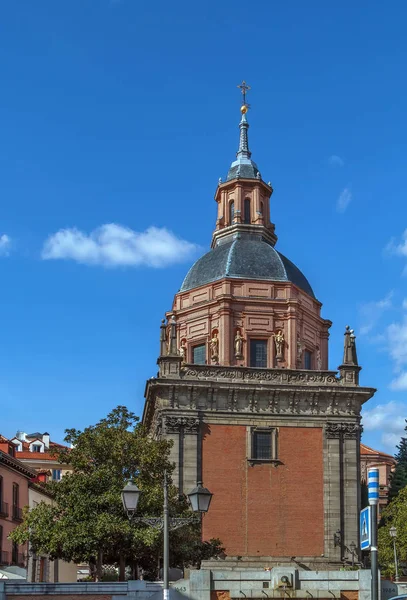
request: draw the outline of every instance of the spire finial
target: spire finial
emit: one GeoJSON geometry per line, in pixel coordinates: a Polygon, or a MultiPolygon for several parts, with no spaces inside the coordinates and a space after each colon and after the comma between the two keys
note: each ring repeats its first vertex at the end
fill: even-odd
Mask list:
{"type": "Polygon", "coordinates": [[[258,169],[256,164],[251,159],[251,153],[249,149],[248,132],[249,124],[246,117],[249,107],[249,105],[246,101],[246,94],[251,88],[244,80],[240,85],[236,86],[241,90],[243,101],[240,109],[241,113],[241,119],[239,125],[240,131],[238,153],[237,151],[236,160],[232,163],[227,176],[227,181],[234,179],[244,178],[247,179],[257,179],[258,169]]]}
{"type": "Polygon", "coordinates": [[[246,102],[246,92],[251,89],[244,80],[239,86],[236,86],[241,90],[243,98],[243,103],[240,110],[241,110],[242,116],[239,126],[240,127],[240,131],[239,148],[237,153],[237,157],[240,157],[250,159],[251,153],[249,149],[248,140],[248,131],[249,125],[246,118],[246,114],[248,110],[249,106],[246,102]]]}
{"type": "Polygon", "coordinates": [[[246,81],[243,80],[241,84],[237,86],[241,91],[243,98],[243,103],[241,107],[241,111],[243,115],[244,114],[246,113],[249,107],[249,106],[246,102],[246,92],[250,90],[252,88],[248,85],[247,85],[246,81]]]}

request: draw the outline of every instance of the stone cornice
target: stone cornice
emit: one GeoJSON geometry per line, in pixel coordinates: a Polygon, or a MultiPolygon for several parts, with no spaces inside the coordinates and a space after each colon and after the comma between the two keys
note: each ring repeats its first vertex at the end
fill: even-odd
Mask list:
{"type": "Polygon", "coordinates": [[[297,418],[314,419],[359,419],[361,407],[374,393],[375,389],[346,385],[330,371],[298,371],[282,369],[253,369],[242,367],[231,367],[184,365],[176,378],[164,377],[149,380],[146,390],[146,400],[143,421],[149,428],[157,429],[153,423],[159,411],[168,409],[193,414],[197,411],[228,416],[232,419],[239,415],[251,418],[257,416],[287,419],[297,418]]]}
{"type": "MultiPolygon", "coordinates": [[[[373,395],[376,390],[372,388],[368,388],[357,386],[348,386],[344,380],[337,376],[337,371],[319,371],[299,369],[283,369],[275,368],[265,369],[246,367],[214,365],[183,364],[177,376],[181,383],[186,383],[190,381],[198,383],[206,381],[219,383],[223,382],[227,383],[252,384],[292,386],[304,386],[333,387],[338,390],[345,387],[348,391],[350,387],[356,392],[373,395]]],[[[153,378],[146,385],[153,381],[161,381],[168,378],[161,376],[157,379],[153,378]]]]}

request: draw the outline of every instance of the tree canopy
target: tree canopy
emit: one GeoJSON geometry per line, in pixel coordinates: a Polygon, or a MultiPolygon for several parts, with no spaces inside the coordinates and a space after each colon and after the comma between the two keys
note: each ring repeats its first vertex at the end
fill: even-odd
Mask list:
{"type": "Polygon", "coordinates": [[[395,574],[393,538],[390,535],[390,529],[393,525],[397,529],[396,545],[399,563],[407,561],[407,489],[406,487],[400,491],[395,499],[383,510],[381,524],[378,534],[379,560],[383,576],[391,576],[395,574]]]}
{"type": "MultiPolygon", "coordinates": [[[[402,437],[400,443],[397,447],[398,451],[395,456],[397,463],[395,468],[390,477],[389,497],[389,501],[394,500],[397,496],[401,489],[405,488],[407,485],[407,438],[402,437]]],[[[407,427],[405,427],[405,431],[407,431],[407,427]]]]}
{"type": "MultiPolygon", "coordinates": [[[[56,454],[61,463],[70,465],[72,472],[67,474],[58,482],[51,482],[45,486],[52,493],[53,504],[41,503],[30,511],[25,512],[24,522],[13,531],[10,538],[20,544],[29,541],[34,552],[69,561],[89,562],[100,576],[102,562],[106,564],[120,564],[123,576],[125,563],[132,565],[136,562],[152,576],[157,570],[157,564],[162,552],[162,533],[156,529],[128,519],[121,504],[121,491],[128,480],[135,480],[142,492],[137,511],[137,516],[161,516],[163,500],[163,484],[164,470],[170,475],[173,469],[169,461],[170,441],[152,439],[137,417],[124,406],[118,406],[96,425],[90,426],[83,431],[72,429],[67,430],[65,440],[73,448],[60,450],[56,454]]],[[[222,550],[219,540],[200,542],[200,525],[193,524],[171,533],[170,540],[170,556],[171,566],[199,565],[201,559],[219,554],[222,550]]],[[[185,516],[188,512],[186,498],[180,498],[175,487],[169,486],[169,506],[171,516],[185,516]]]]}

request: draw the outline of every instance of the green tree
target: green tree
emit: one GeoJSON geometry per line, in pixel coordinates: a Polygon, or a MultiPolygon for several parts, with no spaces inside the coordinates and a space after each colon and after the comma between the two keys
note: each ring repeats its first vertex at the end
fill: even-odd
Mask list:
{"type": "Polygon", "coordinates": [[[382,525],[379,529],[378,534],[379,562],[384,576],[393,576],[395,573],[393,539],[390,535],[389,531],[392,526],[396,527],[397,531],[396,545],[399,563],[407,561],[407,486],[400,491],[395,499],[383,510],[382,517],[382,525]]]}
{"type": "MultiPolygon", "coordinates": [[[[148,570],[161,554],[162,534],[158,530],[134,521],[129,521],[121,505],[121,491],[126,481],[134,479],[142,491],[137,512],[139,516],[160,516],[162,511],[164,470],[170,475],[173,468],[169,461],[171,442],[152,439],[135,415],[122,406],[118,406],[96,425],[88,427],[83,431],[72,429],[66,431],[65,441],[72,445],[72,449],[62,449],[56,454],[61,464],[70,464],[72,472],[64,476],[60,482],[52,482],[46,485],[53,498],[53,505],[41,503],[31,511],[26,511],[23,523],[12,532],[10,538],[20,544],[29,541],[33,551],[69,561],[89,562],[99,580],[103,564],[119,564],[122,579],[125,565],[137,563],[148,570]]],[[[171,536],[173,555],[178,564],[189,565],[199,565],[200,560],[207,557],[208,544],[200,541],[199,530],[196,525],[184,527],[184,533],[171,536]],[[178,535],[189,541],[183,547],[182,557],[175,547],[178,535]]],[[[179,498],[176,488],[170,485],[169,494],[170,514],[180,516],[187,514],[188,508],[185,498],[179,498]]],[[[221,552],[220,543],[212,541],[213,555],[221,552]]]]}
{"type": "MultiPolygon", "coordinates": [[[[389,496],[389,501],[394,500],[397,496],[401,489],[405,488],[407,485],[407,438],[402,437],[399,445],[397,446],[398,452],[395,456],[397,463],[395,468],[390,477],[389,496]]],[[[405,427],[405,431],[407,431],[407,427],[405,427]]]]}

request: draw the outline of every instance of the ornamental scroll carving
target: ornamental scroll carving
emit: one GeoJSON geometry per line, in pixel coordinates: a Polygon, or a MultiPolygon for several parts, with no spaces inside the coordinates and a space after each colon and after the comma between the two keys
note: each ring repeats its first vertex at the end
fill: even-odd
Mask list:
{"type": "Polygon", "coordinates": [[[195,366],[182,369],[182,375],[184,378],[205,379],[211,379],[216,378],[221,380],[226,379],[237,381],[265,381],[284,384],[304,384],[327,385],[338,385],[341,381],[331,372],[309,372],[281,369],[256,369],[234,368],[211,366],[195,366]]]}
{"type": "Polygon", "coordinates": [[[182,427],[185,434],[198,434],[199,428],[199,419],[191,417],[179,417],[165,416],[165,428],[167,433],[179,433],[182,427]]]}
{"type": "Polygon", "coordinates": [[[325,430],[326,432],[326,437],[329,439],[339,439],[342,435],[344,439],[359,439],[362,429],[360,424],[356,423],[327,423],[325,430]]]}

